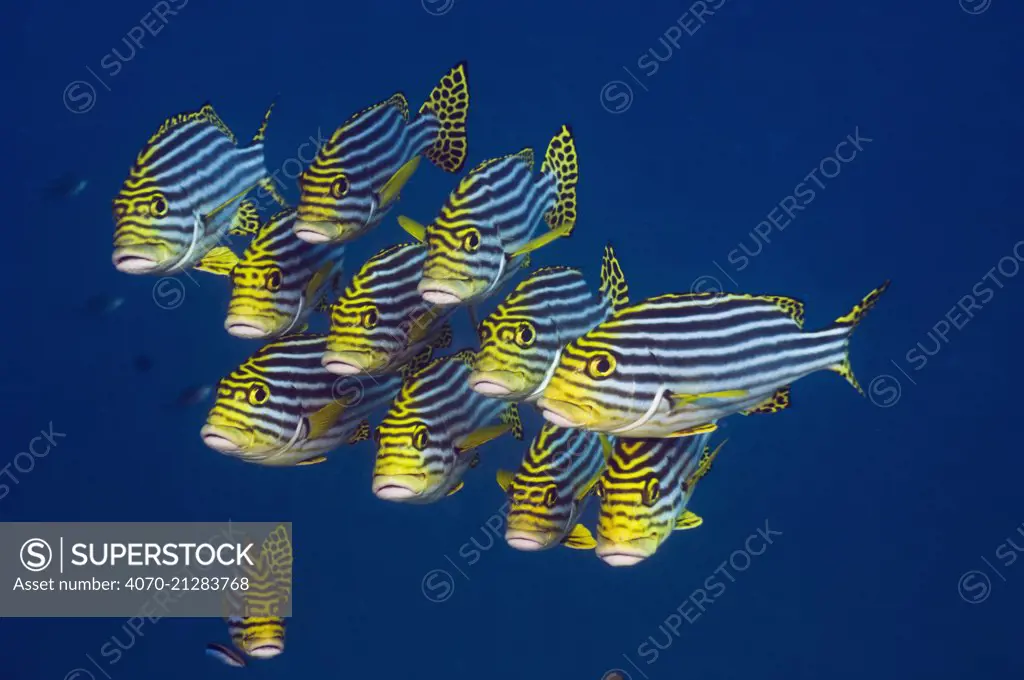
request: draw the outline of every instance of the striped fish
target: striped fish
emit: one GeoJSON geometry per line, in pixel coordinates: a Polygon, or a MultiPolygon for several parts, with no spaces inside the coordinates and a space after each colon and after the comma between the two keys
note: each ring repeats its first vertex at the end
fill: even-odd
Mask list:
{"type": "Polygon", "coordinates": [[[279,615],[283,606],[291,598],[293,557],[291,539],[284,526],[278,525],[263,542],[253,567],[242,567],[240,576],[248,579],[248,589],[243,591],[226,591],[227,619],[229,634],[234,645],[248,657],[262,659],[275,657],[284,651],[285,619],[279,615]]]}
{"type": "Polygon", "coordinates": [[[523,432],[516,405],[489,399],[469,390],[467,380],[473,357],[472,350],[464,350],[455,354],[435,360],[407,379],[375,434],[377,449],[372,486],[373,492],[380,498],[393,501],[424,504],[434,502],[463,488],[462,475],[475,463],[479,446],[508,432],[522,440],[523,432]]]}
{"type": "Polygon", "coordinates": [[[834,370],[863,394],[850,366],[848,351],[850,335],[888,286],[888,281],[871,292],[849,312],[819,331],[803,331],[804,303],[786,297],[731,294],[672,294],[651,298],[623,310],[567,346],[538,403],[546,420],[563,427],[576,427],[634,438],[686,436],[715,430],[714,422],[733,413],[772,413],[788,407],[790,383],[819,370],[834,370]]]}
{"type": "Polygon", "coordinates": [[[291,466],[323,462],[325,453],[345,443],[354,443],[368,439],[370,429],[367,417],[375,408],[389,402],[399,390],[402,380],[401,375],[346,377],[340,378],[323,369],[321,358],[326,348],[326,334],[293,334],[268,343],[218,383],[215,402],[200,433],[207,446],[221,453],[266,466],[291,466]]]}
{"type": "Polygon", "coordinates": [[[470,380],[472,389],[487,396],[511,400],[535,401],[540,395],[554,371],[563,347],[592,329],[618,309],[628,306],[628,292],[625,280],[611,244],[605,247],[601,270],[601,282],[598,296],[593,295],[580,270],[567,267],[544,267],[522,281],[481,325],[479,330],[481,345],[470,380]]]}
{"type": "Polygon", "coordinates": [[[710,469],[724,441],[713,452],[707,446],[709,433],[686,438],[664,439],[618,439],[596,489],[600,499],[596,554],[611,566],[632,566],[653,555],[674,530],[692,529],[700,525],[703,519],[686,509],[697,483],[710,469]]]}
{"type": "Polygon", "coordinates": [[[326,297],[328,285],[337,286],[342,272],[345,245],[336,244],[311,245],[297,238],[292,228],[295,221],[295,209],[284,209],[265,222],[239,259],[233,252],[220,258],[222,266],[216,273],[231,276],[232,294],[225,323],[226,330],[235,337],[269,339],[302,330],[318,303],[326,297]]]}
{"type": "Polygon", "coordinates": [[[455,310],[441,308],[424,301],[416,290],[427,249],[417,242],[387,247],[368,260],[353,278],[341,296],[331,307],[331,325],[323,364],[328,371],[340,375],[388,373],[414,359],[425,365],[434,350],[451,345],[452,334],[448,319],[455,310]]]}
{"type": "Polygon", "coordinates": [[[134,274],[160,274],[180,272],[198,265],[216,266],[217,256],[223,252],[214,248],[229,232],[252,233],[259,224],[255,204],[242,199],[254,189],[261,185],[283,205],[265,166],[264,137],[273,104],[268,108],[261,125],[249,145],[239,149],[234,135],[208,103],[197,111],[178,114],[166,120],[141,150],[112,206],[115,224],[113,262],[118,271],[134,274]]]}
{"type": "Polygon", "coordinates": [[[462,169],[468,152],[466,130],[469,99],[467,64],[463,61],[450,69],[433,90],[413,121],[409,121],[409,105],[404,95],[399,93],[354,115],[336,130],[309,167],[299,177],[300,199],[295,230],[299,238],[313,243],[350,241],[374,229],[391,208],[423,156],[443,170],[454,173],[462,169]]]}
{"type": "Polygon", "coordinates": [[[589,530],[580,523],[581,514],[604,468],[611,446],[606,436],[579,430],[563,429],[546,423],[532,442],[517,472],[500,470],[497,475],[498,483],[508,495],[509,504],[505,537],[508,544],[517,550],[536,551],[562,545],[576,549],[592,549],[597,545],[589,530]]]}
{"type": "Polygon", "coordinates": [[[425,300],[438,305],[462,305],[475,303],[501,287],[522,263],[524,255],[572,232],[576,221],[576,188],[579,170],[575,143],[569,126],[563,126],[549,144],[539,177],[534,176],[534,151],[528,148],[514,154],[486,161],[469,173],[449,196],[436,219],[425,227],[404,216],[398,222],[414,237],[428,245],[428,252],[419,289],[425,300]],[[551,229],[540,237],[533,238],[542,218],[551,229]]]}

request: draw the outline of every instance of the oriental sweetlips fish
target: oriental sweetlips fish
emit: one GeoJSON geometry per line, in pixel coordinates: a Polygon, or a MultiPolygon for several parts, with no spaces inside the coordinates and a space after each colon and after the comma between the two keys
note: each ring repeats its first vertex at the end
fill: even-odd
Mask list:
{"type": "Polygon", "coordinates": [[[201,432],[204,442],[212,449],[248,462],[269,466],[308,465],[325,461],[323,454],[345,443],[354,443],[368,439],[370,427],[367,417],[375,408],[391,401],[401,386],[402,375],[347,377],[339,377],[326,371],[320,362],[327,343],[323,334],[294,334],[269,342],[218,383],[214,405],[201,432]]]}
{"type": "Polygon", "coordinates": [[[559,266],[541,268],[522,281],[481,324],[479,330],[481,345],[470,380],[471,388],[484,395],[503,399],[533,401],[539,397],[554,371],[563,347],[592,329],[618,309],[628,306],[628,291],[623,273],[610,243],[605,249],[602,263],[600,288],[597,297],[592,292],[579,269],[559,266]]]}
{"type": "Polygon", "coordinates": [[[303,330],[309,315],[327,298],[328,286],[338,288],[343,266],[344,244],[310,244],[296,237],[292,228],[295,221],[295,209],[285,209],[272,217],[261,227],[239,259],[229,250],[230,255],[222,257],[216,273],[231,276],[232,294],[224,326],[229,333],[237,337],[267,339],[303,330]]]}
{"type": "Polygon", "coordinates": [[[399,217],[400,225],[414,237],[428,245],[428,253],[418,288],[426,301],[439,305],[469,305],[478,302],[502,286],[520,266],[525,255],[561,237],[571,235],[577,218],[576,193],[579,171],[575,142],[570,127],[564,125],[549,143],[539,177],[534,175],[534,152],[529,147],[517,153],[485,161],[460,181],[433,222],[424,226],[406,217],[399,217]],[[534,233],[543,219],[551,230],[534,239],[534,233]]]}
{"type": "Polygon", "coordinates": [[[687,436],[715,430],[717,420],[734,413],[772,413],[788,407],[790,383],[819,370],[836,371],[863,395],[850,366],[848,347],[853,330],[888,287],[888,281],[865,296],[854,308],[820,331],[803,331],[804,303],[782,296],[727,294],[671,294],[647,299],[620,311],[563,349],[559,364],[537,403],[547,420],[562,427],[575,427],[635,438],[687,436]]]}
{"type": "Polygon", "coordinates": [[[535,551],[562,545],[576,549],[593,549],[596,544],[590,531],[579,522],[586,503],[605,466],[605,460],[612,450],[608,438],[596,433],[561,428],[545,423],[531,444],[517,472],[500,470],[497,476],[498,482],[508,496],[509,504],[505,537],[508,544],[518,550],[535,551]]]}
{"type": "Polygon", "coordinates": [[[408,102],[403,94],[399,93],[354,115],[334,132],[330,139],[322,146],[313,162],[299,177],[301,196],[298,207],[298,219],[294,227],[299,238],[313,243],[350,241],[374,229],[392,207],[423,156],[443,170],[453,173],[462,169],[468,152],[466,129],[469,100],[467,66],[464,62],[456,65],[444,76],[421,107],[415,120],[410,122],[408,102]]]}
{"type": "Polygon", "coordinates": [[[406,243],[388,247],[370,258],[353,278],[340,297],[330,308],[331,324],[323,364],[327,370],[338,375],[389,373],[413,359],[421,367],[430,361],[434,350],[450,346],[453,334],[448,320],[456,308],[441,308],[427,302],[418,294],[417,287],[427,249],[420,243],[406,243]]]}
{"type": "Polygon", "coordinates": [[[265,539],[253,566],[242,567],[241,578],[248,578],[248,589],[226,592],[225,601],[229,634],[234,645],[242,654],[237,653],[224,645],[213,643],[207,644],[207,654],[232,667],[245,667],[245,658],[268,659],[284,652],[285,632],[285,619],[279,616],[283,607],[291,597],[293,554],[291,540],[286,527],[278,526],[265,539]]]}
{"type": "Polygon", "coordinates": [[[712,452],[706,445],[709,433],[686,438],[662,439],[617,439],[596,490],[601,500],[597,531],[596,555],[612,566],[632,566],[653,555],[674,530],[687,530],[702,525],[703,519],[686,509],[698,481],[706,475],[725,441],[712,452]]]}
{"type": "Polygon", "coordinates": [[[516,404],[506,404],[472,392],[466,384],[473,357],[472,351],[464,350],[453,355],[437,359],[407,378],[376,433],[377,450],[372,485],[374,494],[385,500],[422,504],[434,502],[463,488],[462,476],[468,468],[477,463],[477,447],[510,431],[516,439],[523,439],[523,430],[516,404]]]}
{"type": "Polygon", "coordinates": [[[214,267],[224,252],[216,246],[229,233],[254,233],[259,224],[255,203],[243,200],[249,192],[261,186],[284,205],[266,168],[264,153],[264,136],[273,104],[268,109],[259,129],[248,146],[238,147],[234,135],[208,103],[198,110],[175,115],[165,121],[143,147],[113,204],[115,226],[113,262],[118,271],[134,274],[160,274],[181,272],[192,267],[203,269],[203,265],[214,267]]]}

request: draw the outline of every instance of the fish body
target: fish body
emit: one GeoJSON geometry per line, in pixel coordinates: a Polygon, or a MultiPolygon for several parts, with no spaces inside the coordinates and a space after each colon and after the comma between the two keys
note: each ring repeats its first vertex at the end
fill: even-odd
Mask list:
{"type": "Polygon", "coordinates": [[[420,243],[405,243],[385,248],[369,259],[352,279],[340,297],[330,308],[331,324],[323,364],[327,370],[338,375],[379,374],[393,371],[426,350],[447,346],[451,339],[450,332],[445,336],[445,327],[456,308],[441,308],[427,302],[418,294],[417,287],[427,249],[420,243]]]}
{"type": "Polygon", "coordinates": [[[424,227],[406,218],[399,218],[405,229],[423,239],[429,248],[418,289],[426,301],[440,305],[468,305],[485,298],[506,283],[522,263],[526,254],[558,237],[571,235],[576,219],[576,188],[579,170],[575,144],[570,127],[564,125],[549,144],[539,177],[534,174],[534,154],[532,149],[485,161],[462,179],[446,201],[435,220],[424,227]],[[543,220],[552,231],[536,239],[534,235],[543,220]]]}
{"type": "Polygon", "coordinates": [[[118,271],[134,274],[167,274],[181,272],[198,264],[227,234],[234,225],[245,195],[262,184],[276,196],[266,167],[263,140],[273,104],[268,109],[261,125],[250,144],[239,148],[234,135],[208,103],[198,110],[176,115],[166,120],[141,150],[113,205],[115,224],[113,262],[118,271]]]}
{"type": "Polygon", "coordinates": [[[708,472],[722,445],[712,451],[707,446],[710,434],[701,434],[690,437],[667,439],[617,439],[597,487],[600,498],[596,554],[611,566],[632,566],[654,554],[674,530],[693,528],[702,521],[686,509],[698,481],[708,472]]]}
{"type": "Polygon", "coordinates": [[[302,328],[332,285],[336,285],[342,274],[345,246],[341,244],[311,244],[298,238],[292,229],[296,218],[296,209],[285,209],[272,217],[263,225],[239,258],[232,258],[232,251],[222,254],[224,264],[217,272],[231,276],[232,294],[224,326],[228,333],[237,337],[259,339],[268,339],[282,336],[302,328]]]}
{"type": "MultiPolygon", "coordinates": [[[[281,609],[291,597],[293,562],[291,538],[284,526],[278,525],[263,542],[253,566],[242,567],[241,576],[248,579],[248,589],[233,592],[227,591],[225,597],[230,614],[226,617],[230,637],[235,647],[248,657],[259,659],[273,658],[284,651],[286,620],[280,616],[281,609]]],[[[223,662],[235,665],[230,660],[220,657],[223,662]]]]}
{"type": "Polygon", "coordinates": [[[597,296],[592,293],[582,273],[578,269],[566,267],[547,267],[539,269],[519,283],[516,287],[481,324],[479,329],[481,345],[470,380],[471,388],[484,395],[502,399],[532,402],[539,397],[556,366],[563,347],[592,329],[618,309],[628,305],[628,288],[610,243],[605,249],[601,272],[601,284],[597,296]]]}
{"type": "Polygon", "coordinates": [[[516,404],[506,404],[480,395],[469,389],[467,379],[472,363],[472,351],[464,350],[455,354],[435,360],[407,378],[376,433],[377,448],[372,489],[379,498],[399,502],[424,504],[433,502],[460,489],[462,476],[476,458],[476,447],[509,431],[519,440],[523,435],[516,404]]]}
{"type": "Polygon", "coordinates": [[[509,498],[505,539],[509,545],[517,550],[536,551],[562,545],[578,549],[589,549],[596,546],[592,535],[579,521],[594,486],[605,467],[605,457],[611,446],[603,435],[579,430],[559,428],[548,423],[543,426],[532,442],[518,470],[514,473],[499,471],[497,479],[509,498]]]}
{"type": "Polygon", "coordinates": [[[436,86],[414,119],[410,121],[408,100],[399,93],[356,114],[338,128],[318,152],[310,166],[298,177],[301,196],[298,206],[298,219],[294,227],[299,238],[313,243],[350,241],[374,229],[389,211],[422,155],[446,172],[458,172],[464,164],[467,152],[466,123],[469,101],[467,66],[464,62],[452,67],[436,86]]]}
{"type": "Polygon", "coordinates": [[[775,412],[789,405],[789,386],[795,381],[818,370],[836,371],[860,391],[849,364],[848,349],[851,332],[888,286],[887,282],[870,293],[850,311],[820,331],[803,331],[803,304],[793,298],[731,294],[672,294],[651,298],[625,308],[564,348],[558,365],[537,403],[546,419],[555,424],[635,438],[686,436],[713,429],[714,422],[733,413],[775,412]]]}
{"type": "Polygon", "coordinates": [[[338,377],[323,369],[321,359],[326,347],[326,334],[294,334],[269,342],[218,383],[215,402],[201,431],[204,442],[216,451],[249,462],[269,466],[290,466],[322,462],[323,454],[345,443],[354,443],[368,437],[367,416],[376,408],[390,401],[401,386],[402,378],[398,375],[374,377],[338,377]]]}

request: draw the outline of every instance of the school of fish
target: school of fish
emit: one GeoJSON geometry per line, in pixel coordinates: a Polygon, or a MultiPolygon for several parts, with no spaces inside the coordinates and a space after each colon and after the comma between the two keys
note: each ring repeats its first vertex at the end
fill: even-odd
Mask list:
{"type": "MultiPolygon", "coordinates": [[[[804,303],[781,295],[666,292],[635,301],[611,243],[604,247],[596,294],[579,268],[559,265],[531,269],[531,257],[576,230],[579,163],[572,127],[557,124],[537,170],[533,147],[483,160],[463,174],[468,158],[469,74],[464,61],[443,74],[414,114],[401,91],[357,111],[335,129],[293,187],[279,186],[268,171],[264,147],[273,102],[249,143],[242,145],[211,104],[169,117],[145,143],[114,201],[113,265],[123,273],[161,276],[194,270],[225,278],[231,289],[223,326],[232,337],[261,342],[251,356],[221,378],[200,436],[211,450],[249,463],[280,468],[323,464],[336,449],[366,441],[375,448],[370,490],[380,500],[416,504],[435,503],[459,491],[497,439],[520,453],[518,465],[499,468],[496,482],[507,499],[506,544],[519,551],[538,551],[558,546],[592,551],[609,566],[633,566],[653,556],[673,532],[703,524],[688,506],[697,483],[708,474],[725,441],[712,441],[722,419],[735,414],[769,414],[788,408],[792,382],[818,371],[834,371],[863,394],[849,363],[850,335],[888,286],[886,281],[823,329],[804,330],[804,303]],[[421,221],[393,210],[423,160],[459,178],[434,215],[421,221]],[[379,227],[390,214],[395,238],[351,273],[343,270],[350,245],[379,227]],[[527,445],[520,409],[526,405],[545,421],[527,445]],[[476,336],[456,347],[454,324],[467,321],[476,336]],[[277,212],[262,211],[257,193],[278,203],[277,212]],[[585,512],[592,498],[598,507],[592,530],[585,512]],[[497,304],[482,320],[478,310],[488,302],[497,304]],[[291,206],[281,190],[299,195],[291,206]]],[[[229,630],[235,649],[211,642],[207,653],[232,667],[275,656],[284,650],[284,620],[270,616],[229,616],[229,630]]],[[[255,582],[276,567],[263,563],[255,582]]]]}

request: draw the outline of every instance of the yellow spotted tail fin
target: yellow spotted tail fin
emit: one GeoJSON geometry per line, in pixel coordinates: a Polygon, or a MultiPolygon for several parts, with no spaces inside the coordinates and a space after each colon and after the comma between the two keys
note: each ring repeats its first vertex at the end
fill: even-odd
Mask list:
{"type": "Polygon", "coordinates": [[[572,234],[577,218],[577,209],[576,188],[579,176],[578,156],[571,126],[564,125],[549,143],[541,169],[541,173],[554,173],[557,193],[555,205],[545,215],[545,219],[551,230],[566,226],[564,237],[572,234]]]}
{"type": "MultiPolygon", "coordinates": [[[[871,291],[845,315],[839,317],[833,322],[832,327],[848,327],[850,334],[876,304],[881,295],[888,289],[891,281],[887,280],[885,282],[871,291]]],[[[865,393],[853,373],[847,348],[847,353],[843,360],[829,368],[840,375],[863,396],[865,393]]]]}
{"type": "Polygon", "coordinates": [[[419,111],[419,115],[430,114],[438,120],[438,130],[429,147],[421,153],[437,167],[447,172],[454,173],[462,169],[466,161],[468,153],[467,132],[466,124],[469,106],[468,62],[462,61],[451,68],[435,87],[419,111]]]}
{"type": "Polygon", "coordinates": [[[619,310],[629,305],[628,286],[625,276],[610,242],[605,247],[601,269],[601,280],[599,291],[601,296],[612,310],[619,310]]]}

